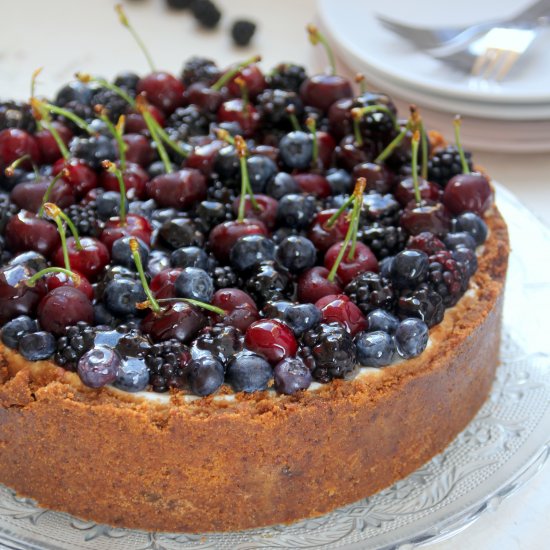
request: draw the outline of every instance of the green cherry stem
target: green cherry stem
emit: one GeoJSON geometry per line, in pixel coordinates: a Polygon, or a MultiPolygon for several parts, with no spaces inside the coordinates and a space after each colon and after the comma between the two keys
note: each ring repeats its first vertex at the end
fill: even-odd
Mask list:
{"type": "Polygon", "coordinates": [[[120,167],[123,173],[126,169],[126,151],[127,147],[122,137],[122,131],[118,128],[123,128],[125,123],[125,116],[121,115],[115,127],[107,115],[107,111],[101,106],[97,106],[96,112],[98,113],[99,117],[105,124],[110,132],[113,136],[118,146],[120,167]]]}
{"type": "Polygon", "coordinates": [[[47,203],[44,205],[44,209],[48,217],[50,217],[56,223],[60,237],[63,254],[64,264],[66,270],[71,271],[70,261],[68,251],[65,229],[63,223],[61,214],[61,210],[55,204],[51,203],[47,203]]]}
{"type": "Polygon", "coordinates": [[[222,141],[226,142],[228,144],[233,145],[235,144],[235,140],[228,131],[222,128],[215,128],[214,132],[217,138],[222,141]]]}
{"type": "Polygon", "coordinates": [[[360,108],[355,108],[351,110],[354,135],[354,138],[357,146],[360,147],[364,144],[360,129],[360,121],[362,117],[362,113],[360,108]]]}
{"type": "Polygon", "coordinates": [[[331,229],[341,215],[349,206],[354,200],[354,195],[352,194],[338,209],[329,219],[324,225],[329,229],[331,229]]]}
{"type": "Polygon", "coordinates": [[[149,306],[154,313],[160,313],[161,309],[159,304],[149,287],[145,274],[139,251],[139,245],[136,238],[132,237],[129,242],[130,249],[145,293],[147,297],[148,308],[149,306]]]}
{"type": "Polygon", "coordinates": [[[106,88],[112,91],[127,102],[132,108],[136,108],[136,103],[134,99],[125,91],[121,88],[113,84],[102,78],[94,77],[87,73],[82,72],[78,72],[74,75],[78,80],[84,83],[94,82],[98,84],[102,87],[106,88]]]}
{"type": "Polygon", "coordinates": [[[4,173],[7,177],[10,177],[14,175],[16,169],[24,162],[28,160],[31,160],[31,156],[28,154],[26,154],[18,158],[5,168],[4,173]]]}
{"type": "Polygon", "coordinates": [[[36,273],[26,281],[26,286],[33,287],[39,279],[45,275],[52,273],[62,273],[73,279],[75,286],[79,285],[81,278],[78,274],[67,269],[59,267],[49,267],[41,270],[36,273]]]}
{"type": "Polygon", "coordinates": [[[69,160],[70,156],[69,152],[59,133],[51,123],[51,119],[45,103],[31,96],[30,102],[34,118],[41,128],[46,128],[51,134],[59,148],[62,155],[65,160],[69,160]]]}
{"type": "Polygon", "coordinates": [[[261,210],[261,208],[257,202],[252,191],[249,176],[247,162],[247,149],[245,141],[241,136],[238,135],[234,137],[235,145],[239,158],[241,173],[241,192],[238,211],[238,222],[242,222],[245,218],[246,204],[246,197],[249,196],[252,206],[255,210],[261,210]]]}
{"type": "Polygon", "coordinates": [[[181,147],[173,140],[169,136],[152,115],[151,116],[151,123],[155,126],[155,130],[160,139],[173,150],[181,156],[185,158],[188,157],[192,149],[186,150],[181,147]]]}
{"type": "Polygon", "coordinates": [[[409,125],[404,126],[398,134],[385,148],[376,158],[373,163],[379,164],[385,161],[401,143],[409,130],[409,125]]]}
{"type": "Polygon", "coordinates": [[[111,173],[115,175],[118,181],[119,187],[120,199],[119,214],[120,224],[124,226],[126,223],[126,217],[127,213],[126,210],[126,188],[122,172],[116,165],[116,164],[107,160],[103,160],[101,164],[104,169],[111,173]]]}
{"type": "Polygon", "coordinates": [[[418,176],[418,163],[417,161],[419,144],[420,138],[420,134],[419,130],[415,130],[412,139],[412,167],[411,165],[412,172],[415,200],[418,205],[421,203],[421,196],[419,187],[418,176]]]}
{"type": "Polygon", "coordinates": [[[321,34],[317,27],[313,24],[309,24],[306,28],[308,35],[309,40],[311,44],[316,45],[320,43],[324,48],[326,52],[328,59],[332,75],[336,75],[336,63],[333,51],[329,43],[323,34],[321,34]]]}
{"type": "Polygon", "coordinates": [[[388,115],[392,119],[393,125],[396,130],[401,129],[395,115],[386,105],[378,104],[368,105],[364,107],[357,108],[361,111],[361,117],[371,113],[382,112],[388,115]]]}
{"type": "Polygon", "coordinates": [[[37,213],[38,217],[42,217],[44,213],[44,205],[49,202],[50,196],[55,185],[62,177],[69,177],[69,171],[64,167],[52,180],[49,184],[43,196],[42,203],[37,213]]]}
{"type": "Polygon", "coordinates": [[[210,88],[215,91],[219,91],[232,79],[243,69],[250,65],[258,62],[262,59],[260,55],[256,55],[238,64],[224,73],[210,88]]]}
{"type": "Polygon", "coordinates": [[[167,298],[163,299],[158,299],[157,302],[160,303],[183,302],[193,305],[212,312],[222,316],[227,315],[227,311],[223,310],[223,309],[201,301],[189,298],[167,298]]]}
{"type": "Polygon", "coordinates": [[[457,114],[454,119],[454,125],[455,143],[458,150],[461,162],[463,174],[470,174],[470,170],[464,152],[461,142],[461,135],[460,131],[461,127],[461,117],[457,114]]]}
{"type": "MultiPolygon", "coordinates": [[[[30,92],[31,104],[35,96],[36,90],[37,79],[40,73],[41,73],[43,69],[44,68],[40,67],[34,70],[31,77],[30,92]]],[[[37,119],[36,122],[38,131],[42,129],[42,125],[41,121],[37,119]]]]}
{"type": "Polygon", "coordinates": [[[317,166],[319,154],[318,135],[317,137],[316,122],[313,117],[308,117],[305,123],[307,128],[310,132],[312,137],[313,148],[312,155],[312,166],[317,166]]]}
{"type": "Polygon", "coordinates": [[[130,23],[127,17],[121,4],[116,4],[115,9],[118,15],[120,23],[126,28],[128,29],[134,39],[146,58],[152,72],[156,71],[155,65],[149,52],[147,48],[139,35],[130,23]]]}
{"type": "Polygon", "coordinates": [[[428,153],[429,155],[428,146],[428,138],[426,130],[423,122],[421,121],[420,125],[421,141],[421,175],[423,179],[428,179],[428,153]]]}
{"type": "Polygon", "coordinates": [[[301,131],[302,129],[300,124],[296,115],[296,110],[294,105],[290,104],[285,109],[290,121],[294,131],[301,131]]]}
{"type": "Polygon", "coordinates": [[[64,142],[59,134],[57,130],[50,122],[43,119],[41,122],[43,127],[50,132],[58,147],[64,159],[67,161],[70,159],[70,154],[64,142]]]}
{"type": "Polygon", "coordinates": [[[76,124],[80,128],[88,133],[89,135],[94,136],[97,134],[83,119],[72,112],[66,109],[50,103],[45,102],[41,102],[45,109],[50,113],[56,114],[64,117],[70,120],[76,124]]]}

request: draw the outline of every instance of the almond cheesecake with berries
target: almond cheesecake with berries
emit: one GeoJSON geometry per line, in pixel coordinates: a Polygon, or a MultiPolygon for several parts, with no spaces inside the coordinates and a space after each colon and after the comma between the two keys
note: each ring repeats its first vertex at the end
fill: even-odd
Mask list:
{"type": "MultiPolygon", "coordinates": [[[[493,202],[493,190],[487,176],[474,170],[471,157],[460,145],[460,119],[455,120],[456,145],[450,147],[426,129],[416,108],[401,121],[389,96],[364,89],[354,92],[350,81],[335,73],[308,76],[303,68],[286,62],[264,76],[255,57],[222,71],[210,59],[189,59],[180,77],[156,70],[143,77],[124,72],[112,82],[85,73],[61,88],[53,103],[33,93],[30,103],[0,102],[0,326],[0,482],[46,507],[100,523],[145,530],[195,533],[247,529],[318,516],[372,494],[405,477],[444,449],[475,415],[487,397],[498,362],[503,295],[509,249],[506,225],[493,202]]],[[[327,43],[314,27],[309,28],[311,42],[327,43]]]]}

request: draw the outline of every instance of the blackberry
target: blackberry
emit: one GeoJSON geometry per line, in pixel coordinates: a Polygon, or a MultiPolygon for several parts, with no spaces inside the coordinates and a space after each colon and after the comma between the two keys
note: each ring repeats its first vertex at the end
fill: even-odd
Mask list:
{"type": "Polygon", "coordinates": [[[171,388],[182,389],[185,385],[185,375],[184,371],[185,365],[190,361],[190,354],[187,348],[182,343],[175,339],[171,339],[154,344],[145,359],[148,368],[150,372],[150,382],[153,391],[161,393],[167,391],[171,388]]]}
{"type": "Polygon", "coordinates": [[[445,307],[451,307],[457,303],[467,286],[467,279],[465,283],[465,272],[460,267],[450,251],[439,251],[429,257],[429,268],[428,281],[430,285],[442,298],[445,307]]]}
{"type": "Polygon", "coordinates": [[[81,357],[94,346],[94,342],[97,331],[96,327],[94,327],[84,322],[80,322],[75,325],[67,327],[65,335],[60,337],[57,342],[57,350],[54,358],[56,363],[68,370],[76,371],[78,362],[81,357]]]}
{"type": "Polygon", "coordinates": [[[303,105],[301,100],[295,92],[291,91],[276,89],[265,89],[257,98],[257,108],[262,118],[263,124],[268,127],[282,128],[288,130],[292,130],[292,125],[286,108],[291,105],[294,107],[294,111],[299,120],[303,114],[303,105]]]}
{"type": "Polygon", "coordinates": [[[239,46],[247,46],[250,42],[256,30],[256,25],[254,22],[247,20],[238,20],[233,23],[231,30],[231,35],[234,43],[239,46]]]}
{"type": "Polygon", "coordinates": [[[218,24],[221,18],[221,13],[216,5],[210,0],[195,0],[191,5],[191,10],[194,16],[200,24],[202,26],[209,29],[215,28],[218,24]]]}
{"type": "Polygon", "coordinates": [[[441,296],[426,283],[422,283],[416,290],[404,290],[399,297],[397,304],[397,312],[400,318],[416,317],[421,319],[430,327],[438,324],[443,320],[445,309],[441,296]]]}
{"type": "Polygon", "coordinates": [[[289,274],[275,262],[269,261],[259,265],[245,283],[247,292],[253,297],[257,304],[261,307],[267,302],[280,300],[291,297],[293,293],[293,285],[289,274]]]}
{"type": "Polygon", "coordinates": [[[167,129],[172,128],[181,133],[181,126],[185,128],[185,132],[184,140],[191,136],[207,135],[209,130],[209,119],[194,105],[188,105],[190,106],[177,108],[170,116],[167,121],[167,129]]]}
{"type": "Polygon", "coordinates": [[[361,134],[365,140],[376,141],[382,141],[385,145],[392,139],[395,132],[394,120],[397,110],[394,104],[387,94],[370,92],[365,92],[357,97],[353,102],[352,108],[358,108],[379,105],[383,106],[385,109],[366,114],[361,119],[360,126],[361,134]],[[393,117],[385,111],[386,108],[393,114],[393,117]]]}
{"type": "Polygon", "coordinates": [[[189,59],[185,64],[182,71],[181,79],[185,86],[187,87],[196,82],[203,82],[208,85],[212,84],[218,79],[221,74],[221,72],[214,61],[204,58],[195,56],[189,59]]]}
{"type": "Polygon", "coordinates": [[[95,200],[90,202],[86,204],[75,204],[68,207],[65,212],[75,225],[80,236],[99,237],[102,230],[102,224],[98,216],[95,200]]]}
{"type": "Polygon", "coordinates": [[[374,253],[378,259],[382,259],[388,256],[394,255],[404,249],[407,241],[407,234],[401,226],[386,226],[376,223],[372,225],[364,227],[359,233],[358,238],[368,246],[374,253]]]}
{"type": "Polygon", "coordinates": [[[114,162],[117,158],[117,152],[113,138],[101,135],[96,136],[76,138],[72,140],[69,149],[71,154],[75,157],[83,160],[95,170],[101,169],[103,160],[109,160],[114,162]]]}
{"type": "Polygon", "coordinates": [[[424,252],[430,256],[440,251],[446,250],[445,244],[437,237],[433,233],[426,231],[413,236],[411,236],[407,244],[407,248],[419,250],[424,252]]]}
{"type": "Polygon", "coordinates": [[[244,336],[240,330],[234,327],[221,324],[216,324],[208,331],[198,337],[193,344],[192,353],[193,358],[195,358],[194,353],[201,354],[207,352],[211,354],[219,360],[225,365],[236,353],[242,351],[244,344],[244,336]]]}
{"type": "Polygon", "coordinates": [[[201,201],[196,207],[194,213],[196,217],[194,220],[195,224],[204,232],[208,232],[216,225],[233,219],[233,214],[231,210],[227,205],[217,201],[201,201]]]}
{"type": "Polygon", "coordinates": [[[351,281],[345,288],[345,292],[356,305],[366,314],[375,309],[383,309],[391,312],[395,302],[395,293],[390,281],[377,273],[369,272],[364,272],[351,281]]]}
{"type": "Polygon", "coordinates": [[[372,192],[364,195],[361,213],[360,224],[367,225],[375,222],[381,225],[388,226],[398,226],[400,217],[402,210],[399,203],[392,194],[387,194],[383,195],[375,192],[372,192]]]}
{"type": "MultiPolygon", "coordinates": [[[[464,173],[462,167],[459,153],[456,146],[452,145],[435,152],[428,162],[428,180],[434,182],[444,187],[450,179],[456,175],[464,173]]],[[[472,157],[471,152],[465,151],[466,161],[471,172],[473,170],[472,157]]]]}
{"type": "Polygon", "coordinates": [[[207,196],[208,200],[221,202],[222,203],[231,206],[232,203],[237,196],[234,190],[226,186],[223,182],[217,180],[210,184],[207,190],[207,196]]]}
{"type": "MultiPolygon", "coordinates": [[[[62,106],[67,110],[72,112],[82,119],[89,123],[96,117],[92,109],[89,105],[83,104],[76,101],[71,101],[62,106]]],[[[61,115],[56,118],[65,125],[77,136],[86,133],[80,127],[71,120],[61,115]]]]}
{"type": "Polygon", "coordinates": [[[3,233],[6,226],[10,218],[20,210],[15,204],[11,202],[8,195],[0,194],[0,233],[4,234],[3,233]]]}
{"type": "Polygon", "coordinates": [[[116,124],[120,116],[126,113],[128,109],[128,103],[114,91],[102,87],[95,90],[92,97],[91,102],[92,107],[101,106],[106,109],[107,115],[112,122],[116,124]]]}
{"type": "Polygon", "coordinates": [[[33,134],[36,129],[36,122],[32,114],[31,106],[25,103],[10,101],[5,101],[0,103],[0,131],[9,128],[17,128],[33,134]]]}
{"type": "MultiPolygon", "coordinates": [[[[312,374],[314,379],[320,382],[326,383],[336,378],[352,378],[358,369],[356,357],[356,347],[351,336],[340,323],[331,323],[329,324],[322,324],[304,333],[303,342],[309,349],[315,364],[312,374]]],[[[308,366],[311,362],[306,359],[305,362],[308,366]]]]}
{"type": "Polygon", "coordinates": [[[290,91],[298,93],[301,85],[307,77],[307,74],[304,67],[290,63],[281,63],[272,70],[271,74],[267,75],[267,83],[270,88],[290,91]]]}

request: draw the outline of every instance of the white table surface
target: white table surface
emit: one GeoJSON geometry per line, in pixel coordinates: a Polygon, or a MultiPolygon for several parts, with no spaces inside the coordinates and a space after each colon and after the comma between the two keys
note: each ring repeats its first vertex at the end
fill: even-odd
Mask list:
{"type": "MultiPolygon", "coordinates": [[[[76,71],[85,71],[110,78],[123,68],[141,73],[147,72],[146,62],[129,35],[119,24],[113,10],[114,0],[17,0],[0,4],[2,27],[0,34],[0,98],[28,98],[31,73],[36,67],[44,67],[39,92],[45,95],[51,94],[76,71]]],[[[125,2],[127,13],[149,47],[158,67],[178,73],[184,60],[194,54],[212,57],[223,65],[259,52],[263,57],[265,67],[269,68],[281,61],[293,61],[314,69],[318,58],[306,39],[304,26],[315,18],[315,0],[216,0],[225,14],[218,32],[199,31],[190,14],[165,10],[164,0],[136,0],[125,2]],[[228,31],[230,20],[244,15],[258,22],[259,28],[251,46],[244,49],[233,48],[228,31]]],[[[500,505],[497,510],[486,513],[478,522],[450,540],[431,547],[443,550],[461,550],[465,548],[485,550],[536,550],[550,547],[550,468],[546,467],[526,486],[500,505]]],[[[518,155],[474,152],[474,159],[498,181],[517,195],[537,217],[550,226],[550,154],[518,155]]]]}

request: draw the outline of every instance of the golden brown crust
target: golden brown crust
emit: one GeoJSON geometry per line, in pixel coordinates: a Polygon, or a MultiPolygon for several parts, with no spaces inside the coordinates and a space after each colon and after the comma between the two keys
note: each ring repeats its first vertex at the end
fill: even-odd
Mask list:
{"type": "Polygon", "coordinates": [[[77,376],[47,362],[30,364],[10,350],[0,347],[0,481],[46,506],[103,523],[147,530],[198,532],[235,530],[297,520],[318,515],[376,492],[410,473],[445,448],[473,417],[486,398],[497,367],[504,282],[509,248],[506,225],[496,210],[488,221],[491,231],[473,283],[477,295],[464,297],[457,307],[447,311],[444,322],[430,331],[431,346],[419,357],[348,381],[336,381],[295,397],[275,396],[269,392],[238,396],[232,401],[209,398],[186,402],[175,395],[169,403],[157,404],[104,390],[90,390],[80,385],[77,376]]]}

